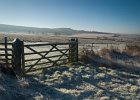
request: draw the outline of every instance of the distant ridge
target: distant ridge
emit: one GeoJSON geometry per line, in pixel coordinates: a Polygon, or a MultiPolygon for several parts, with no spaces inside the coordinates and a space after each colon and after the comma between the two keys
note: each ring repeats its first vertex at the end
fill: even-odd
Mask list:
{"type": "Polygon", "coordinates": [[[52,34],[50,33],[59,34],[66,34],[71,35],[69,34],[83,33],[87,33],[96,34],[94,33],[99,34],[113,34],[111,33],[100,32],[92,31],[93,32],[89,31],[79,30],[74,30],[70,28],[42,28],[32,27],[20,26],[12,25],[0,24],[0,32],[6,32],[10,33],[17,32],[15,33],[20,32],[24,32],[38,34],[38,33],[47,34],[52,34]]]}

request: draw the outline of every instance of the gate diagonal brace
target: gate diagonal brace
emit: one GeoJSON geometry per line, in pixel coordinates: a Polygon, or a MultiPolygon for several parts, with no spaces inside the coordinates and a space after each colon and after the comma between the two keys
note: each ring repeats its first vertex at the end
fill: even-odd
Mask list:
{"type": "Polygon", "coordinates": [[[25,72],[29,72],[34,66],[40,62],[40,60],[42,60],[43,57],[44,58],[50,61],[50,62],[54,62],[52,60],[46,57],[44,57],[56,47],[56,45],[52,45],[52,48],[43,55],[40,53],[39,53],[33,49],[31,47],[27,46],[26,47],[35,53],[36,53],[42,57],[42,58],[39,59],[37,59],[39,60],[35,62],[34,65],[33,65],[25,72]]]}
{"type": "MultiPolygon", "coordinates": [[[[63,57],[64,55],[68,57],[66,54],[68,52],[63,52],[55,46],[54,48],[59,51],[59,52],[63,54],[63,57]]],[[[66,51],[68,51],[67,49],[66,51]]]]}
{"type": "MultiPolygon", "coordinates": [[[[61,55],[58,59],[58,60],[55,61],[53,65],[53,66],[57,65],[56,66],[60,64],[56,63],[65,55],[61,55]]],[[[66,56],[66,54],[69,50],[69,49],[65,51],[64,53],[66,56]]],[[[67,55],[67,57],[68,57],[68,56],[67,55]]]]}

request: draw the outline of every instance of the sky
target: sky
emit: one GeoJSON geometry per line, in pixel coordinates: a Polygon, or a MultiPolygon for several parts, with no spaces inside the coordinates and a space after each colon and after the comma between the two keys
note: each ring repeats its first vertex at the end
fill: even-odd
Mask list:
{"type": "Polygon", "coordinates": [[[119,33],[140,34],[140,0],[0,0],[0,24],[6,24],[24,26],[36,27],[47,28],[69,28],[81,30],[95,31],[108,32],[119,33]]]}

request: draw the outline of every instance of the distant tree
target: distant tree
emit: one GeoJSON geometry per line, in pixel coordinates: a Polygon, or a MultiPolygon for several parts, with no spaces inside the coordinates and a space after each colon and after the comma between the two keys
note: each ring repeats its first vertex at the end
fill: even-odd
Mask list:
{"type": "Polygon", "coordinates": [[[45,34],[45,32],[42,32],[42,34],[45,34]]]}
{"type": "Polygon", "coordinates": [[[57,36],[61,34],[62,33],[55,32],[54,35],[57,36]]]}

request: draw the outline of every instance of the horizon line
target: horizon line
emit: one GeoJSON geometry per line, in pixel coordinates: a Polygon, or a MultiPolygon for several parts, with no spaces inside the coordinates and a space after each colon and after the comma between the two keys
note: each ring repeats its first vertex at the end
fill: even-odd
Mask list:
{"type": "MultiPolygon", "coordinates": [[[[92,32],[90,33],[95,32],[103,33],[116,34],[133,34],[131,33],[126,33],[116,32],[112,32],[100,31],[96,30],[94,31],[81,29],[76,29],[69,27],[43,27],[35,26],[21,25],[10,24],[0,23],[0,25],[7,25],[21,27],[34,28],[40,28],[41,29],[45,28],[48,29],[46,28],[51,29],[55,29],[60,28],[58,29],[65,28],[66,28],[78,31],[83,31],[92,32]]],[[[138,33],[132,33],[135,34],[140,34],[138,33]]]]}

